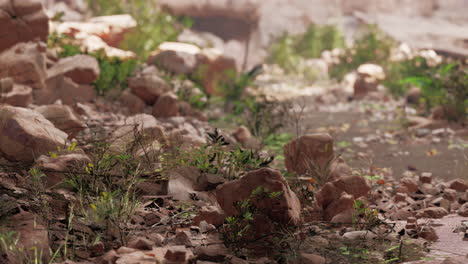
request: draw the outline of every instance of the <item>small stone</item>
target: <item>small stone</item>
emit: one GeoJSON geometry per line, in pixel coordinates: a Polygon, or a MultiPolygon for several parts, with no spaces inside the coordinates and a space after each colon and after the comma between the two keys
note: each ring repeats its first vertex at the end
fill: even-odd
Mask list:
{"type": "Polygon", "coordinates": [[[318,255],[305,253],[301,253],[300,256],[300,263],[307,264],[324,264],[326,263],[326,259],[323,257],[318,255]]]}
{"type": "Polygon", "coordinates": [[[429,241],[434,241],[438,240],[438,236],[435,231],[435,229],[429,226],[424,226],[419,233],[419,235],[420,237],[425,239],[429,241]]]}
{"type": "Polygon", "coordinates": [[[468,189],[468,185],[463,180],[459,179],[454,179],[456,180],[451,181],[449,187],[450,188],[455,190],[459,192],[464,192],[468,189]]]}
{"type": "Polygon", "coordinates": [[[150,250],[153,248],[154,244],[154,242],[146,238],[142,237],[133,237],[128,244],[128,247],[131,248],[142,250],[150,250]]]}

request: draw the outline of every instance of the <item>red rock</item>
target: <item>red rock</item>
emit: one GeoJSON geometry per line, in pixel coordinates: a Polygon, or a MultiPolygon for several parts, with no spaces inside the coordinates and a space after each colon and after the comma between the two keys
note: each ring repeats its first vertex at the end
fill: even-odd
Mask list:
{"type": "Polygon", "coordinates": [[[99,65],[97,59],[91,56],[79,54],[74,56],[63,58],[61,59],[48,70],[47,73],[48,78],[52,78],[62,75],[69,78],[77,84],[82,85],[88,85],[95,81],[99,77],[100,71],[99,65]]]}
{"type": "Polygon", "coordinates": [[[468,217],[468,203],[464,203],[458,210],[458,214],[464,217],[468,217]]]}
{"type": "Polygon", "coordinates": [[[12,84],[11,90],[7,92],[6,93],[4,87],[0,85],[0,103],[4,103],[13,106],[22,107],[26,107],[33,103],[32,89],[29,87],[22,85],[12,84]]]}
{"type": "Polygon", "coordinates": [[[36,42],[29,42],[27,43],[19,43],[0,54],[0,79],[10,77],[14,80],[15,83],[25,85],[34,89],[45,89],[46,71],[46,59],[45,50],[46,48],[44,43],[36,42]]]}
{"type": "Polygon", "coordinates": [[[409,89],[406,95],[406,102],[412,104],[419,105],[420,101],[420,100],[422,93],[421,89],[418,87],[413,87],[409,89]]]}
{"type": "Polygon", "coordinates": [[[47,119],[53,123],[57,128],[69,134],[69,138],[73,138],[77,133],[85,129],[86,127],[84,123],[81,119],[79,115],[69,106],[65,105],[60,105],[57,104],[53,105],[45,105],[33,109],[41,114],[47,119]]]}
{"type": "Polygon", "coordinates": [[[60,75],[47,79],[46,83],[48,88],[41,90],[34,90],[34,97],[36,104],[42,105],[45,104],[52,104],[59,100],[64,104],[71,105],[78,103],[92,102],[96,98],[96,94],[93,86],[85,85],[79,85],[74,82],[69,78],[62,75],[60,75]]]}
{"type": "Polygon", "coordinates": [[[379,81],[385,79],[385,74],[381,66],[373,64],[363,64],[357,69],[358,77],[353,87],[354,89],[354,98],[360,99],[364,97],[372,92],[376,92],[378,87],[379,81]]]}
{"type": "Polygon", "coordinates": [[[300,256],[298,264],[324,264],[326,263],[326,259],[325,258],[318,255],[305,253],[301,253],[300,256]]]}
{"type": "Polygon", "coordinates": [[[122,106],[128,109],[129,113],[133,115],[136,114],[143,113],[146,105],[144,101],[140,98],[132,93],[128,90],[125,90],[121,95],[119,99],[120,102],[122,106]]]}
{"type": "Polygon", "coordinates": [[[82,154],[70,153],[71,154],[61,155],[56,158],[51,157],[43,155],[38,158],[36,162],[36,166],[40,169],[45,172],[46,177],[44,179],[46,188],[52,187],[63,181],[66,176],[66,172],[71,171],[79,171],[81,170],[92,161],[87,156],[82,154]]]}
{"type": "Polygon", "coordinates": [[[200,246],[196,248],[195,247],[194,253],[197,257],[197,263],[200,261],[210,261],[216,263],[221,263],[225,261],[226,257],[227,254],[228,256],[228,251],[226,247],[223,245],[211,245],[207,246],[200,246]]]}
{"type": "Polygon", "coordinates": [[[324,209],[324,220],[326,221],[330,221],[336,216],[346,211],[353,209],[354,201],[354,197],[351,195],[344,193],[342,193],[340,198],[334,201],[328,206],[324,209]]]}
{"type": "Polygon", "coordinates": [[[174,94],[170,93],[166,93],[166,94],[161,95],[154,105],[153,107],[152,114],[157,118],[166,118],[175,117],[180,115],[180,109],[178,97],[174,94]]]}
{"type": "Polygon", "coordinates": [[[117,259],[120,258],[115,250],[111,250],[99,258],[97,259],[96,263],[99,264],[115,264],[117,259]]]}
{"type": "Polygon", "coordinates": [[[1,52],[11,47],[20,42],[26,42],[38,39],[45,42],[48,36],[49,30],[48,18],[44,11],[41,1],[35,0],[24,0],[20,1],[10,0],[5,0],[0,3],[0,39],[2,40],[0,43],[0,52],[1,52]]]}
{"type": "Polygon", "coordinates": [[[295,172],[299,175],[305,174],[309,170],[314,168],[309,164],[314,163],[317,167],[323,168],[334,158],[333,143],[333,138],[327,134],[311,134],[299,138],[290,142],[284,146],[285,165],[289,172],[295,172]]]}
{"type": "Polygon", "coordinates": [[[433,227],[427,226],[423,226],[425,227],[422,227],[418,234],[420,237],[425,239],[429,241],[435,241],[439,238],[436,232],[433,227]]]}
{"type": "Polygon", "coordinates": [[[37,157],[50,151],[56,151],[58,147],[64,147],[67,139],[67,134],[62,131],[57,129],[54,125],[40,114],[34,111],[28,109],[3,105],[5,106],[0,106],[0,136],[0,151],[8,160],[18,161],[31,162],[37,157]]]}
{"type": "Polygon", "coordinates": [[[418,185],[416,180],[412,178],[406,177],[400,180],[400,184],[407,188],[409,192],[417,192],[418,190],[418,185]]]}
{"type": "Polygon", "coordinates": [[[156,74],[159,74],[155,67],[149,67],[140,72],[137,73],[136,76],[129,78],[128,81],[129,88],[133,91],[133,93],[143,100],[147,105],[153,105],[158,99],[162,95],[166,93],[171,91],[171,87],[161,78],[156,74]]]}
{"type": "Polygon", "coordinates": [[[448,214],[447,210],[441,207],[431,207],[420,210],[417,214],[418,219],[419,218],[424,217],[431,218],[435,218],[437,219],[442,218],[448,214]]]}
{"type": "Polygon", "coordinates": [[[193,253],[184,246],[171,246],[173,247],[168,247],[167,251],[164,257],[167,262],[176,264],[177,263],[186,263],[189,258],[190,258],[192,254],[193,253]]]}
{"type": "Polygon", "coordinates": [[[262,168],[248,173],[240,179],[226,183],[217,187],[216,193],[217,201],[221,207],[228,216],[236,215],[237,212],[234,203],[250,198],[253,191],[259,187],[266,188],[270,192],[281,192],[281,196],[274,198],[266,198],[259,201],[253,201],[254,205],[261,210],[265,209],[267,214],[271,219],[280,223],[298,225],[301,221],[301,207],[300,202],[296,195],[292,192],[283,176],[278,171],[267,168],[262,168]]]}
{"type": "Polygon", "coordinates": [[[466,192],[464,191],[468,190],[468,186],[464,180],[459,179],[455,179],[449,183],[449,188],[453,189],[459,192],[466,192]]]}
{"type": "Polygon", "coordinates": [[[406,194],[402,193],[396,193],[394,197],[394,200],[396,203],[401,202],[406,200],[407,196],[406,194]]]}
{"type": "Polygon", "coordinates": [[[429,185],[432,181],[432,174],[428,173],[430,174],[427,174],[423,173],[419,178],[420,182],[423,183],[429,183],[429,185]]]}
{"type": "Polygon", "coordinates": [[[201,49],[194,45],[185,43],[169,42],[165,42],[160,45],[157,51],[153,52],[148,61],[149,64],[154,64],[172,73],[177,74],[183,74],[185,75],[194,73],[198,65],[197,55],[201,53],[201,49]]]}
{"type": "Polygon", "coordinates": [[[240,143],[244,146],[248,143],[248,141],[252,139],[252,135],[250,131],[244,126],[239,126],[232,134],[232,136],[240,143]]]}
{"type": "Polygon", "coordinates": [[[154,242],[144,237],[133,237],[128,243],[128,247],[140,250],[150,250],[153,248],[154,244],[154,242]]]}
{"type": "Polygon", "coordinates": [[[457,200],[457,191],[453,189],[447,188],[445,188],[443,192],[443,194],[444,198],[450,201],[452,201],[452,202],[457,200]]]}
{"type": "Polygon", "coordinates": [[[219,226],[223,224],[225,219],[225,215],[219,207],[215,206],[205,206],[200,209],[198,214],[193,220],[194,224],[199,225],[202,221],[206,221],[207,223],[212,224],[215,226],[219,226]]]}
{"type": "Polygon", "coordinates": [[[339,189],[357,198],[367,195],[371,189],[371,187],[367,180],[364,177],[360,176],[345,176],[347,177],[342,177],[332,182],[339,189]]]}

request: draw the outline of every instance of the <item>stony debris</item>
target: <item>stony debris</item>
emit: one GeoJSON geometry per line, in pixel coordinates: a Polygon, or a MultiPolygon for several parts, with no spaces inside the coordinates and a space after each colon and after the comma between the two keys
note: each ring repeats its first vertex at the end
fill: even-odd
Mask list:
{"type": "Polygon", "coordinates": [[[57,77],[62,75],[71,79],[75,83],[79,85],[88,85],[95,81],[100,75],[100,70],[99,65],[97,59],[91,56],[87,55],[80,55],[82,54],[73,56],[60,59],[60,60],[47,70],[47,75],[49,79],[57,77]]]}

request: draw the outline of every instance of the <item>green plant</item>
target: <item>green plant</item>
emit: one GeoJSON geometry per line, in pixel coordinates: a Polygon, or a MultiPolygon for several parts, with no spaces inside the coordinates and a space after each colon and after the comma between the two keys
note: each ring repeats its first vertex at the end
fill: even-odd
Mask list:
{"type": "Polygon", "coordinates": [[[253,190],[249,198],[236,203],[235,206],[237,211],[236,215],[227,217],[225,220],[225,224],[222,228],[221,232],[225,243],[233,248],[235,252],[238,252],[249,244],[248,240],[252,240],[255,233],[253,229],[256,218],[260,215],[267,216],[259,208],[255,206],[255,203],[264,199],[277,199],[283,192],[271,192],[265,187],[260,186],[253,190]]]}
{"type": "Polygon", "coordinates": [[[288,73],[303,74],[312,74],[307,71],[307,67],[303,69],[299,67],[300,63],[303,58],[319,58],[324,50],[331,50],[335,48],[344,48],[344,39],[338,27],[334,25],[311,25],[304,34],[291,36],[287,34],[282,35],[276,42],[272,44],[269,50],[270,57],[268,59],[269,62],[279,65],[282,68],[288,73]]]}
{"type": "Polygon", "coordinates": [[[102,95],[113,89],[118,89],[122,90],[127,87],[127,78],[132,75],[137,65],[137,60],[133,59],[122,59],[114,57],[107,57],[102,50],[93,54],[89,54],[97,59],[100,67],[101,72],[97,80],[93,84],[95,87],[97,92],[102,95]]]}
{"type": "Polygon", "coordinates": [[[364,202],[361,200],[355,200],[353,206],[354,210],[352,219],[354,228],[357,230],[371,230],[381,224],[381,220],[378,217],[377,210],[366,207],[364,202]]]}
{"type": "Polygon", "coordinates": [[[101,15],[130,14],[137,22],[137,27],[130,32],[126,34],[125,38],[120,46],[121,48],[131,50],[140,56],[141,59],[145,60],[151,52],[155,50],[162,42],[175,40],[184,26],[189,27],[193,22],[189,19],[184,17],[178,18],[170,15],[162,11],[155,1],[139,0],[129,0],[125,1],[117,0],[87,0],[88,5],[93,15],[101,15]]]}
{"type": "Polygon", "coordinates": [[[362,29],[362,35],[356,39],[352,47],[346,49],[340,57],[340,62],[332,66],[330,72],[330,77],[340,80],[348,73],[356,69],[361,65],[367,63],[372,63],[384,66],[388,63],[392,50],[395,47],[396,43],[393,39],[378,29],[377,25],[370,25],[362,29]]]}
{"type": "Polygon", "coordinates": [[[48,47],[57,50],[58,56],[62,58],[82,54],[86,54],[95,57],[98,62],[100,70],[100,74],[97,79],[93,84],[96,90],[100,95],[104,94],[113,89],[123,89],[127,87],[127,78],[132,75],[138,64],[137,59],[122,59],[115,57],[108,57],[103,50],[98,51],[91,53],[82,49],[75,44],[73,39],[67,36],[63,36],[55,34],[51,34],[48,38],[48,47]]]}
{"type": "Polygon", "coordinates": [[[426,71],[425,76],[414,76],[406,78],[401,81],[404,83],[409,83],[418,86],[422,89],[422,100],[426,107],[427,111],[436,106],[442,106],[448,119],[457,121],[466,119],[468,111],[468,67],[460,62],[460,63],[441,64],[434,69],[426,71]]]}
{"type": "MultiPolygon", "coordinates": [[[[14,263],[27,264],[43,264],[44,262],[43,258],[44,254],[43,249],[39,250],[38,247],[34,246],[30,248],[25,248],[19,244],[20,240],[20,234],[14,231],[9,231],[0,233],[0,261],[5,261],[1,263],[7,263],[6,261],[14,259],[14,263]]],[[[46,263],[54,263],[55,258],[57,254],[53,254],[51,259],[46,263]]]]}
{"type": "Polygon", "coordinates": [[[199,148],[185,154],[185,157],[182,162],[184,164],[188,164],[197,168],[203,173],[214,174],[220,174],[229,179],[234,179],[240,177],[243,173],[263,167],[267,166],[274,160],[273,156],[266,158],[260,157],[257,153],[252,150],[246,150],[239,148],[232,150],[228,149],[229,144],[225,141],[224,137],[220,134],[218,128],[212,133],[208,133],[209,143],[199,148]]]}

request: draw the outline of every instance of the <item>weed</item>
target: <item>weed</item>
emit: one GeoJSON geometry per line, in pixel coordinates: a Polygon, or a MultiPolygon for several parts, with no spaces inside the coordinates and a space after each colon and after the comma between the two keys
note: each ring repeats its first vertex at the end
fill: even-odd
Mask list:
{"type": "Polygon", "coordinates": [[[235,252],[239,252],[242,249],[248,247],[248,240],[252,240],[256,231],[254,230],[256,218],[260,215],[266,215],[262,211],[255,206],[255,202],[261,201],[264,199],[275,199],[280,196],[282,192],[271,192],[266,188],[260,186],[253,190],[249,198],[239,202],[235,206],[237,210],[237,215],[227,217],[221,232],[223,236],[225,243],[233,248],[235,252]]]}
{"type": "Polygon", "coordinates": [[[162,11],[156,3],[156,1],[138,0],[130,0],[126,1],[114,0],[87,0],[88,5],[93,15],[102,15],[129,14],[137,20],[137,28],[133,29],[130,33],[126,34],[125,38],[121,45],[121,48],[131,50],[140,56],[141,59],[146,59],[150,53],[156,49],[162,42],[175,40],[184,26],[191,26],[191,20],[183,17],[177,18],[162,11]]]}
{"type": "Polygon", "coordinates": [[[361,65],[367,63],[373,63],[381,65],[385,65],[389,60],[392,50],[396,45],[395,41],[384,33],[378,29],[376,25],[370,25],[362,29],[362,34],[355,42],[352,47],[345,49],[344,53],[340,57],[340,63],[333,65],[330,71],[330,77],[340,80],[348,73],[356,69],[361,65]]]}
{"type": "Polygon", "coordinates": [[[371,230],[381,224],[381,220],[378,217],[377,211],[375,209],[371,209],[365,206],[365,203],[361,200],[355,200],[353,205],[354,211],[352,219],[353,225],[356,230],[371,230]]]}

